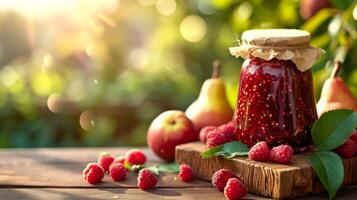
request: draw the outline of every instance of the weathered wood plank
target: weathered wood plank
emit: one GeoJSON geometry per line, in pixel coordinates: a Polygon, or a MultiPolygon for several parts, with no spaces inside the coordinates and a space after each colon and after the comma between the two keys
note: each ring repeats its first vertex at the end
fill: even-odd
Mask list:
{"type": "MultiPolygon", "coordinates": [[[[180,188],[168,189],[169,188],[161,189],[157,189],[145,191],[138,189],[113,188],[91,189],[64,189],[42,188],[31,189],[25,188],[13,188],[9,189],[0,189],[0,200],[37,199],[73,199],[77,200],[86,199],[102,199],[139,200],[148,200],[153,199],[157,200],[166,199],[178,199],[183,200],[202,199],[209,200],[207,199],[221,200],[225,200],[223,193],[220,192],[211,188],[188,188],[184,189],[180,188]]],[[[259,197],[254,195],[249,195],[244,199],[249,199],[266,200],[266,198],[259,197]]]]}
{"type": "MultiPolygon", "coordinates": [[[[207,200],[216,199],[225,199],[222,193],[213,188],[209,182],[201,181],[197,180],[191,183],[183,183],[177,180],[173,174],[162,175],[159,180],[158,187],[150,191],[143,191],[136,188],[136,178],[135,174],[131,174],[127,181],[120,183],[112,182],[107,176],[104,180],[104,183],[92,186],[84,182],[81,173],[83,168],[88,162],[96,160],[98,153],[105,151],[111,152],[117,155],[125,153],[126,149],[120,148],[69,148],[53,149],[12,149],[0,150],[0,200],[5,199],[146,199],[203,199],[207,200]]],[[[357,193],[357,186],[345,189],[338,194],[338,199],[356,199],[357,193]]],[[[306,197],[303,199],[327,199],[326,193],[318,195],[306,197]]],[[[150,161],[155,163],[160,162],[151,152],[145,149],[150,161]]],[[[249,195],[244,199],[267,199],[254,195],[249,195]]]]}
{"type": "MultiPolygon", "coordinates": [[[[19,186],[42,186],[65,187],[93,187],[92,185],[88,184],[83,180],[82,171],[88,162],[95,162],[99,153],[103,151],[111,152],[117,155],[123,155],[126,149],[112,148],[88,149],[75,148],[63,149],[44,149],[22,150],[0,150],[0,186],[14,187],[19,186]]],[[[175,174],[165,174],[161,173],[157,187],[189,187],[210,186],[210,183],[204,181],[196,180],[190,183],[183,183],[177,179],[175,174]]],[[[95,187],[126,187],[128,188],[137,186],[136,177],[136,173],[130,173],[127,179],[121,182],[113,182],[107,175],[104,179],[102,183],[95,185],[95,187]]],[[[156,163],[160,162],[158,158],[154,156],[151,152],[146,149],[144,150],[150,161],[156,163]]]]}
{"type": "MultiPolygon", "coordinates": [[[[131,199],[140,200],[146,200],[153,199],[157,200],[166,199],[195,200],[193,199],[202,200],[224,200],[224,194],[212,188],[159,188],[152,190],[144,191],[139,189],[129,188],[95,188],[89,189],[81,188],[83,189],[73,188],[69,189],[59,188],[0,188],[0,200],[13,200],[24,199],[28,200],[37,199],[73,199],[77,200],[88,199],[110,199],[133,200],[131,199]]],[[[357,187],[344,188],[337,196],[334,200],[356,200],[356,191],[357,187]]],[[[296,200],[323,200],[327,199],[327,195],[314,195],[296,200]]],[[[269,200],[266,198],[257,196],[255,195],[249,194],[243,199],[260,200],[269,200]]]]}
{"type": "MultiPolygon", "coordinates": [[[[265,163],[253,161],[245,157],[239,157],[230,160],[220,157],[216,157],[208,159],[203,159],[199,154],[207,149],[204,144],[198,142],[181,145],[176,148],[176,160],[180,163],[187,163],[193,167],[196,177],[205,180],[210,180],[213,173],[219,169],[224,168],[231,170],[249,187],[249,192],[278,199],[295,197],[323,191],[323,187],[316,176],[312,168],[309,164],[307,154],[294,155],[290,165],[283,165],[271,163],[265,163]]],[[[345,176],[344,185],[357,184],[357,157],[344,160],[345,170],[345,176]]],[[[357,198],[357,190],[356,192],[356,200],[357,198]]]]}

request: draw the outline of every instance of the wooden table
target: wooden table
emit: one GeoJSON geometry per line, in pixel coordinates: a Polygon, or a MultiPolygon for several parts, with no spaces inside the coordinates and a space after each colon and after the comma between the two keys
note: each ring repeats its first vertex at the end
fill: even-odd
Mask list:
{"type": "MultiPolygon", "coordinates": [[[[183,183],[178,180],[175,174],[161,174],[156,188],[148,191],[143,191],[137,188],[136,183],[136,175],[132,172],[125,182],[112,182],[108,176],[104,178],[103,183],[92,185],[88,184],[83,180],[82,171],[88,162],[96,161],[97,156],[101,151],[110,152],[116,155],[123,155],[128,148],[41,148],[39,149],[4,149],[0,150],[0,200],[17,199],[98,199],[133,199],[138,200],[143,199],[147,200],[156,199],[195,199],[206,200],[215,199],[225,199],[223,194],[212,187],[210,183],[204,181],[196,180],[190,183],[183,183]]],[[[357,186],[353,186],[341,190],[336,199],[357,199],[357,186]]],[[[143,149],[147,154],[150,163],[157,163],[161,161],[156,157],[147,149],[143,149]]],[[[327,194],[321,194],[303,198],[306,199],[327,199],[327,194]]],[[[244,199],[267,199],[255,195],[249,194],[244,199]]]]}

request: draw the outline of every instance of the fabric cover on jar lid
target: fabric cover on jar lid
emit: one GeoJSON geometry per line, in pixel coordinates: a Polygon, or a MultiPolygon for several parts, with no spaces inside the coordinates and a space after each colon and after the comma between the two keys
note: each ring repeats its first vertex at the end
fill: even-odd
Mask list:
{"type": "Polygon", "coordinates": [[[312,47],[309,43],[311,37],[309,32],[301,30],[293,29],[256,29],[254,30],[249,30],[244,32],[242,36],[242,44],[237,47],[233,47],[229,48],[231,54],[237,57],[249,58],[250,56],[257,57],[267,60],[270,60],[274,58],[281,60],[292,60],[300,71],[305,71],[312,67],[312,66],[321,55],[324,51],[319,48],[312,47]]]}

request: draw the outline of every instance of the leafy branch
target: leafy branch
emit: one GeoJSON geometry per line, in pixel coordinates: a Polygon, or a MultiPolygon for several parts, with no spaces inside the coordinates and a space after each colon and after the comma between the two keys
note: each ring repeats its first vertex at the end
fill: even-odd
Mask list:
{"type": "Polygon", "coordinates": [[[341,157],[332,151],[334,149],[344,143],[347,138],[348,138],[355,128],[357,123],[357,115],[354,111],[341,109],[342,110],[335,110],[324,113],[313,125],[312,130],[312,138],[316,149],[309,157],[309,161],[320,180],[325,188],[329,194],[329,198],[332,199],[340,188],[343,182],[344,176],[344,170],[343,163],[341,157]]]}

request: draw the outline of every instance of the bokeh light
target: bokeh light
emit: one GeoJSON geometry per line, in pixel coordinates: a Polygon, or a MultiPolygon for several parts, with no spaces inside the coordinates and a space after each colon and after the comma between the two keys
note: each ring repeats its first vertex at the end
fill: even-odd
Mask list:
{"type": "Polygon", "coordinates": [[[42,70],[45,71],[50,71],[51,67],[52,66],[54,61],[53,62],[53,58],[50,54],[46,54],[43,58],[42,70]]]}
{"type": "Polygon", "coordinates": [[[253,9],[250,3],[246,2],[242,2],[236,11],[235,14],[240,20],[245,20],[249,19],[250,15],[251,16],[253,9]]]}
{"type": "Polygon", "coordinates": [[[47,102],[47,106],[50,111],[54,113],[61,113],[63,111],[64,107],[62,106],[64,106],[63,97],[59,94],[56,93],[52,94],[48,97],[47,102]]]}
{"type": "Polygon", "coordinates": [[[80,125],[84,130],[89,131],[93,128],[95,124],[96,118],[95,114],[91,111],[85,111],[81,113],[79,120],[80,125]]]}
{"type": "Polygon", "coordinates": [[[33,78],[31,84],[31,86],[33,90],[37,95],[42,96],[46,96],[52,93],[53,92],[59,92],[61,91],[63,87],[63,83],[62,80],[58,74],[45,72],[40,72],[35,74],[33,78]]]}
{"type": "Polygon", "coordinates": [[[167,16],[168,16],[174,13],[176,9],[176,4],[175,0],[158,0],[156,4],[157,11],[162,15],[167,16]]]}
{"type": "Polygon", "coordinates": [[[187,17],[183,19],[180,25],[180,32],[182,37],[186,40],[190,42],[197,42],[203,39],[207,32],[207,26],[205,21],[199,16],[195,15],[190,15],[192,16],[187,16],[187,17]]]}
{"type": "Polygon", "coordinates": [[[336,18],[332,20],[328,27],[328,33],[333,37],[334,37],[338,34],[339,28],[340,30],[341,24],[342,22],[340,18],[336,18]]]}
{"type": "Polygon", "coordinates": [[[242,2],[234,11],[232,16],[232,20],[234,23],[235,28],[242,31],[248,28],[250,23],[249,19],[252,14],[253,10],[251,4],[247,2],[242,2]]]}
{"type": "Polygon", "coordinates": [[[0,81],[2,85],[9,88],[16,84],[16,82],[17,82],[21,79],[21,75],[19,71],[14,68],[14,66],[8,65],[10,66],[6,66],[1,70],[0,77],[0,81]]]}

